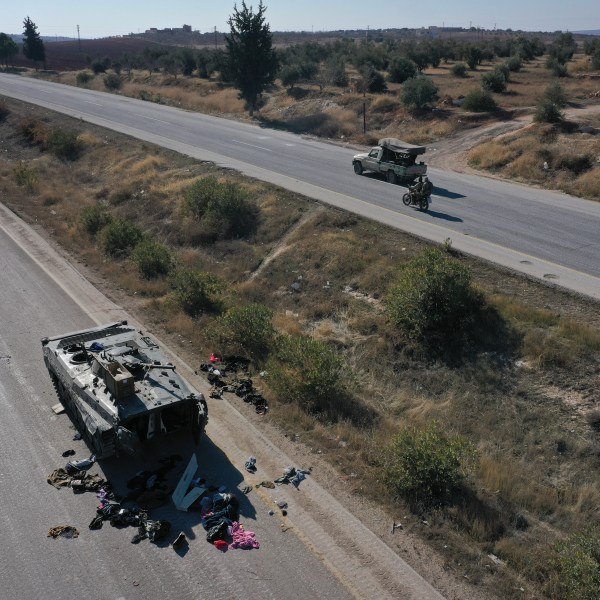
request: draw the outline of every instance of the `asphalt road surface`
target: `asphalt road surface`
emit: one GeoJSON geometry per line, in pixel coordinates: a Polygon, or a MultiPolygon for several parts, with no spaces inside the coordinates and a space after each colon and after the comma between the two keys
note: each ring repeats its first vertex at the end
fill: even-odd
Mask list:
{"type": "MultiPolygon", "coordinates": [[[[169,504],[150,516],[171,521],[174,529],[165,544],[155,545],[146,540],[132,545],[135,528],[117,529],[106,523],[98,532],[87,528],[99,505],[94,493],[74,494],[70,488],[58,490],[46,483],[47,475],[72,459],[61,456],[65,450],[75,449],[74,459],[88,458],[89,452],[82,441],[73,440],[74,430],[68,417],[51,411],[57,400],[42,358],[40,338],[100,324],[131,317],[97,291],[32,230],[0,204],[0,474],[1,531],[0,596],[3,600],[63,600],[100,599],[131,600],[269,598],[276,600],[328,598],[334,600],[356,598],[440,600],[444,597],[405,564],[395,553],[310,477],[296,489],[253,490],[247,495],[237,492],[241,505],[241,522],[256,534],[261,546],[259,550],[230,550],[224,554],[206,542],[198,512],[179,512],[169,504]],[[53,539],[46,536],[50,528],[62,525],[74,526],[81,532],[77,539],[53,539]],[[188,535],[189,547],[178,553],[169,545],[180,531],[188,535]],[[289,516],[269,513],[279,498],[289,502],[289,516]]],[[[209,483],[235,491],[247,484],[278,478],[292,460],[254,428],[235,407],[224,401],[210,401],[207,433],[197,450],[199,472],[209,483]],[[258,473],[251,478],[242,467],[250,452],[257,457],[258,473]]],[[[127,492],[126,481],[140,470],[158,468],[160,458],[177,452],[185,459],[172,474],[174,484],[194,450],[186,436],[149,450],[143,461],[113,459],[102,461],[91,470],[109,479],[121,495],[127,492]]],[[[200,390],[203,385],[183,363],[174,361],[200,390]]]]}
{"type": "Polygon", "coordinates": [[[430,176],[435,186],[431,208],[426,214],[402,205],[401,197],[406,188],[392,185],[373,176],[356,176],[352,170],[351,159],[356,150],[254,125],[193,113],[112,94],[91,91],[8,74],[0,74],[0,94],[30,102],[176,150],[197,158],[206,159],[368,217],[437,242],[450,238],[454,247],[532,276],[600,299],[600,204],[557,193],[485,178],[430,169],[430,176]]]}

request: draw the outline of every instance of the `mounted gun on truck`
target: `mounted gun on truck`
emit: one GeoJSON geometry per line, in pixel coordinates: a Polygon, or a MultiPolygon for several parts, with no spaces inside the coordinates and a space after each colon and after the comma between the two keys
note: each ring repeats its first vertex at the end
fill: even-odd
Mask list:
{"type": "Polygon", "coordinates": [[[395,138],[384,138],[379,140],[378,146],[372,148],[369,152],[355,155],[352,161],[354,172],[359,175],[366,171],[370,171],[385,175],[389,183],[414,183],[418,177],[426,175],[427,165],[423,162],[417,162],[417,157],[422,155],[427,151],[425,147],[408,144],[395,138]]]}

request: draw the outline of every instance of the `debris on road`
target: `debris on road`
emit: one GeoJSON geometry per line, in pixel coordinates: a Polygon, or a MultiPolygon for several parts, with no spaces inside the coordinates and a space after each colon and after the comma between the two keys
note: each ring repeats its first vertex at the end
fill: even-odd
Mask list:
{"type": "Polygon", "coordinates": [[[298,488],[301,482],[310,474],[312,469],[297,469],[294,467],[289,467],[289,466],[284,469],[284,475],[279,478],[274,480],[274,484],[287,484],[291,483],[294,487],[298,488]]]}
{"type": "Polygon", "coordinates": [[[50,529],[46,537],[51,537],[57,539],[60,537],[70,539],[77,538],[79,535],[79,531],[75,527],[66,525],[57,526],[50,529]]]}
{"type": "Polygon", "coordinates": [[[255,389],[252,380],[249,375],[249,370],[250,362],[246,359],[239,357],[230,357],[219,359],[219,364],[218,368],[214,365],[213,354],[209,363],[201,363],[200,370],[206,372],[208,381],[212,387],[209,397],[216,398],[222,398],[223,392],[232,393],[243,399],[247,403],[253,405],[257,414],[265,415],[269,409],[267,401],[262,394],[255,389]],[[243,377],[238,377],[239,372],[243,373],[243,377]]]}

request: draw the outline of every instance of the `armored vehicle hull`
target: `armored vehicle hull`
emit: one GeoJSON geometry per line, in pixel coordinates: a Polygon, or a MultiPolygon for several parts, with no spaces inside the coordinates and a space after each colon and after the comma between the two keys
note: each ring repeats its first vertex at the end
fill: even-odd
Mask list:
{"type": "Polygon", "coordinates": [[[207,405],[203,395],[197,391],[179,374],[153,339],[129,326],[123,321],[42,339],[44,359],[60,399],[81,434],[98,458],[140,453],[149,440],[187,430],[198,444],[208,419],[207,405]]]}

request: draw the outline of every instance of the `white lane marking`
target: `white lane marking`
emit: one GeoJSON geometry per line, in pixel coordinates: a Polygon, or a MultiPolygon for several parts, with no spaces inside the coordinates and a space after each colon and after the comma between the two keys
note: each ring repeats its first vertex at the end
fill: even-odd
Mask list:
{"type": "Polygon", "coordinates": [[[139,114],[136,113],[136,115],[149,120],[166,124],[171,124],[167,121],[166,121],[159,119],[154,118],[139,114]]]}
{"type": "Polygon", "coordinates": [[[270,152],[274,152],[271,149],[252,144],[233,139],[231,140],[234,142],[240,144],[245,145],[263,150],[270,152]]]}
{"type": "Polygon", "coordinates": [[[96,102],[85,100],[84,101],[85,103],[92,104],[98,106],[102,106],[101,104],[96,102]]]}

